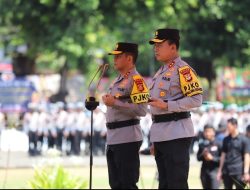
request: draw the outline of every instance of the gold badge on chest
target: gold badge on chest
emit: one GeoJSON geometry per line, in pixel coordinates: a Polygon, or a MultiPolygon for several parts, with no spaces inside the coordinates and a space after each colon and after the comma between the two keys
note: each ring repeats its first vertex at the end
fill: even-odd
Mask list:
{"type": "Polygon", "coordinates": [[[166,92],[162,91],[160,93],[160,97],[164,97],[166,94],[166,92]]]}
{"type": "Polygon", "coordinates": [[[165,85],[164,84],[163,82],[160,82],[158,87],[161,88],[165,85]]]}
{"type": "Polygon", "coordinates": [[[117,98],[118,98],[122,95],[120,93],[116,93],[115,96],[117,98]]]}
{"type": "Polygon", "coordinates": [[[169,71],[173,72],[174,71],[174,67],[171,67],[170,69],[169,67],[169,71]]]}
{"type": "Polygon", "coordinates": [[[167,72],[164,74],[168,77],[170,77],[172,74],[172,72],[167,72]]]}
{"type": "Polygon", "coordinates": [[[123,88],[127,86],[126,85],[128,84],[128,79],[124,79],[119,86],[119,87],[123,88]]]}

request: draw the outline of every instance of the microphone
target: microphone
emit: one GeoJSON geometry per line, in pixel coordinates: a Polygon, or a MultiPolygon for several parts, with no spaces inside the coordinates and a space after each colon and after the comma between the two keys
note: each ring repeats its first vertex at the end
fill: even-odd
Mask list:
{"type": "Polygon", "coordinates": [[[95,97],[95,93],[98,88],[98,87],[103,76],[108,67],[108,64],[104,64],[100,65],[90,82],[88,88],[88,95],[85,101],[85,106],[90,112],[91,110],[91,126],[90,143],[90,168],[89,189],[92,189],[92,173],[93,159],[92,148],[93,130],[93,112],[97,107],[99,104],[95,97]],[[92,84],[95,78],[100,71],[101,73],[101,74],[98,82],[96,86],[93,84],[92,84]]]}
{"type": "Polygon", "coordinates": [[[103,64],[99,66],[98,69],[93,77],[90,82],[88,88],[88,96],[85,101],[85,106],[88,110],[92,111],[96,109],[99,104],[99,103],[97,100],[96,102],[95,93],[98,88],[100,84],[100,82],[103,76],[109,65],[107,64],[103,64]],[[101,73],[101,74],[99,78],[98,82],[96,86],[93,84],[92,84],[95,78],[100,71],[101,73]]]}
{"type": "Polygon", "coordinates": [[[93,84],[89,86],[91,87],[88,88],[88,97],[95,97],[96,90],[96,86],[97,85],[93,84]]]}

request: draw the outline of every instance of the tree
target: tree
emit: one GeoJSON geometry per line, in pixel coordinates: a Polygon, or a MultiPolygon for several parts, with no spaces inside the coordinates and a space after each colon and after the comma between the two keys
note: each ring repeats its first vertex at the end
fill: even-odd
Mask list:
{"type": "Polygon", "coordinates": [[[147,44],[149,39],[153,37],[153,31],[159,28],[170,27],[180,28],[181,32],[181,53],[184,58],[189,61],[201,76],[205,77],[211,82],[215,75],[215,67],[224,65],[239,66],[243,66],[249,63],[250,56],[250,24],[249,1],[223,0],[189,0],[185,1],[179,0],[128,0],[126,1],[118,0],[34,0],[30,1],[20,0],[2,0],[0,3],[0,36],[5,40],[1,41],[7,51],[11,53],[12,57],[18,56],[15,46],[26,44],[28,49],[26,54],[21,56],[26,56],[30,63],[35,63],[38,68],[48,67],[57,71],[66,63],[69,69],[77,69],[86,74],[92,73],[91,70],[96,68],[96,63],[100,63],[104,61],[112,62],[105,54],[112,49],[117,41],[130,41],[137,42],[140,46],[140,54],[138,62],[138,69],[145,75],[152,75],[156,69],[152,47],[147,44]]]}

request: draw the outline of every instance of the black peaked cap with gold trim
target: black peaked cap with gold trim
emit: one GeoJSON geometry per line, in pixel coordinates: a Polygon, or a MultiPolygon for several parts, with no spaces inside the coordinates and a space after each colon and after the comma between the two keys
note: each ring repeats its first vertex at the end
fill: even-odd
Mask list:
{"type": "Polygon", "coordinates": [[[173,29],[168,28],[164,29],[159,29],[155,31],[155,37],[148,42],[151,44],[151,45],[156,43],[160,43],[166,40],[171,40],[178,41],[180,40],[179,31],[178,29],[173,29]]]}
{"type": "Polygon", "coordinates": [[[132,43],[122,42],[118,42],[116,45],[115,49],[111,52],[107,54],[112,55],[116,55],[120,54],[125,53],[125,52],[138,54],[138,44],[132,43]]]}

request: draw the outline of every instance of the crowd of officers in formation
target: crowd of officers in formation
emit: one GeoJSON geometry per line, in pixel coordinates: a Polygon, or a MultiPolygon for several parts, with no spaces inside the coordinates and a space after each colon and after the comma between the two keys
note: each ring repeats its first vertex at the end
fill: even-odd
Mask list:
{"type": "MultiPolygon", "coordinates": [[[[29,141],[29,152],[30,156],[40,155],[42,152],[42,148],[45,144],[49,148],[55,148],[63,152],[67,155],[80,155],[81,153],[88,154],[89,149],[90,131],[90,113],[85,108],[82,102],[64,104],[63,102],[58,102],[53,104],[37,104],[31,103],[27,112],[22,115],[20,121],[23,131],[28,135],[29,141]]],[[[244,135],[247,131],[247,126],[250,125],[250,106],[238,107],[235,105],[231,105],[225,108],[221,106],[209,106],[196,109],[192,111],[192,119],[196,136],[192,144],[190,151],[192,153],[197,151],[197,147],[196,145],[204,139],[203,131],[206,125],[212,126],[214,128],[217,141],[222,142],[224,137],[227,136],[227,120],[231,118],[237,118],[239,132],[244,135]]],[[[94,111],[93,136],[93,150],[95,155],[105,155],[106,136],[107,128],[106,129],[105,108],[102,104],[99,108],[94,111]]],[[[150,112],[146,116],[141,118],[141,125],[144,136],[144,144],[143,148],[150,146],[149,135],[150,127],[152,123],[150,112]]],[[[4,130],[4,115],[0,114],[1,125],[0,128],[4,130]]]]}
{"type": "MultiPolygon", "coordinates": [[[[20,121],[23,131],[28,135],[29,141],[29,156],[41,155],[45,145],[48,148],[56,148],[65,155],[79,155],[83,154],[88,155],[89,153],[90,131],[91,133],[90,113],[85,108],[82,102],[64,104],[62,101],[57,103],[45,105],[43,104],[29,104],[29,108],[27,112],[23,114],[20,121]]],[[[218,106],[202,107],[191,112],[196,136],[190,149],[191,154],[195,152],[197,156],[197,160],[202,162],[201,175],[201,181],[204,188],[219,188],[218,173],[220,158],[223,148],[223,139],[229,135],[227,124],[230,118],[237,118],[233,122],[237,121],[237,129],[241,135],[247,136],[248,140],[250,139],[250,104],[243,107],[238,107],[235,105],[231,105],[225,108],[218,106]],[[198,148],[193,145],[199,145],[198,148]]],[[[107,131],[106,127],[105,110],[102,105],[94,111],[93,136],[93,151],[94,155],[105,155],[106,139],[106,135],[107,131]]],[[[150,147],[149,135],[150,127],[152,123],[150,112],[145,117],[141,118],[141,125],[144,136],[143,142],[146,146],[150,147]]],[[[0,113],[1,126],[1,130],[5,128],[4,123],[4,114],[0,113]]],[[[147,148],[140,151],[143,154],[147,154],[147,148]]],[[[235,172],[238,167],[233,167],[235,172]]]]}
{"type": "MultiPolygon", "coordinates": [[[[61,151],[62,155],[80,155],[82,150],[87,155],[89,150],[90,134],[90,113],[85,110],[84,103],[81,102],[64,104],[63,102],[56,102],[58,103],[42,104],[30,103],[28,106],[28,111],[21,115],[19,123],[20,128],[27,134],[29,141],[29,150],[28,152],[30,156],[34,156],[41,155],[43,150],[54,148],[61,151]]],[[[106,127],[105,115],[100,109],[96,109],[94,112],[95,119],[93,125],[93,154],[98,155],[104,154],[105,149],[106,127]]]]}

